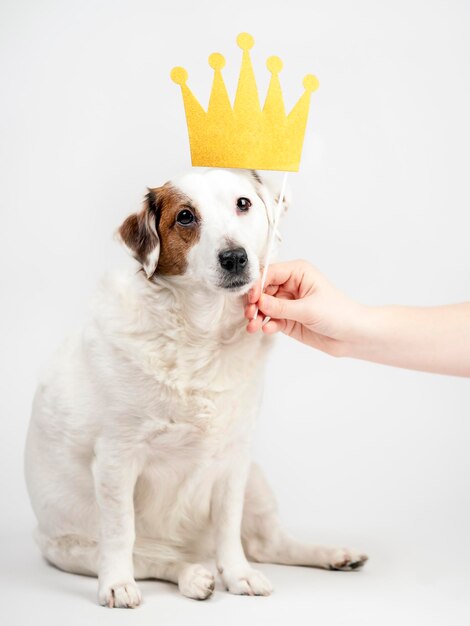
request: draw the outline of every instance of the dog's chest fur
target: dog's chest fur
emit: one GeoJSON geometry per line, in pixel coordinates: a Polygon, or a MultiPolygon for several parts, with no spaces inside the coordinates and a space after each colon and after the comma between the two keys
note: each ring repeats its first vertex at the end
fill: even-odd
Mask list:
{"type": "Polygon", "coordinates": [[[106,403],[111,403],[122,421],[133,420],[135,435],[154,447],[180,448],[190,436],[200,440],[204,448],[213,448],[234,437],[243,435],[257,409],[261,380],[263,357],[268,344],[265,337],[247,335],[240,300],[222,295],[217,298],[203,290],[199,292],[184,284],[176,288],[162,282],[157,285],[149,283],[142,273],[111,276],[104,283],[97,303],[95,320],[88,333],[88,347],[100,354],[98,378],[104,381],[103,391],[110,390],[106,403]],[[116,386],[116,379],[123,382],[116,386]]]}

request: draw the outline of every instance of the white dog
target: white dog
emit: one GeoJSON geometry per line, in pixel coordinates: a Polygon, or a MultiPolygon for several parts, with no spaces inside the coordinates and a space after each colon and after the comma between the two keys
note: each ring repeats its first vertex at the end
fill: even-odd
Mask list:
{"type": "Polygon", "coordinates": [[[26,448],[26,477],[32,504],[38,520],[37,541],[46,559],[65,571],[99,576],[99,603],[116,607],[136,607],[142,598],[134,579],[153,578],[177,582],[183,595],[201,600],[210,596],[214,588],[214,576],[202,563],[214,558],[225,587],[233,594],[268,595],[273,588],[266,578],[246,560],[348,570],[362,566],[367,557],[354,551],[300,544],[287,536],[278,523],[274,498],[259,469],[250,461],[250,437],[259,404],[263,362],[270,339],[260,333],[253,335],[246,333],[241,297],[258,278],[267,241],[273,196],[256,172],[218,170],[196,171],[149,191],[142,212],[129,216],[118,230],[121,238],[140,266],[104,279],[85,330],[65,343],[43,377],[36,394],[26,448]]]}

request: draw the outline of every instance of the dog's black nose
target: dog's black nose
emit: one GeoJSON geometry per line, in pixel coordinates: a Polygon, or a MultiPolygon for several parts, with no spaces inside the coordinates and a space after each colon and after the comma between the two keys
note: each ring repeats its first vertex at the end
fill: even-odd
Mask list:
{"type": "Polygon", "coordinates": [[[238,248],[234,249],[225,250],[219,253],[219,261],[222,268],[228,272],[234,274],[238,274],[242,273],[246,266],[248,262],[248,257],[246,252],[244,248],[238,248]]]}

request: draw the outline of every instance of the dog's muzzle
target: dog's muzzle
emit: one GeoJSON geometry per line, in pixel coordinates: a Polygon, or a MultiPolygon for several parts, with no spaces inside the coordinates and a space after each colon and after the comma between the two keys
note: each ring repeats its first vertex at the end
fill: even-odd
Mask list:
{"type": "Polygon", "coordinates": [[[221,286],[226,289],[237,289],[246,285],[249,279],[248,272],[248,255],[244,248],[238,247],[221,251],[218,256],[221,272],[221,286]]]}

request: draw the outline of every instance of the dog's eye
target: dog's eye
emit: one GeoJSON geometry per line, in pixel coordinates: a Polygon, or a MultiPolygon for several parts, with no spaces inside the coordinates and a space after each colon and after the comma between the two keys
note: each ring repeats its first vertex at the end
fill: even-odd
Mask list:
{"type": "Polygon", "coordinates": [[[184,209],[178,213],[176,221],[180,224],[186,226],[190,225],[194,222],[195,218],[194,214],[188,209],[184,209]]]}
{"type": "Polygon", "coordinates": [[[237,206],[238,210],[244,212],[248,211],[252,204],[250,200],[248,198],[244,197],[240,197],[237,201],[237,206]]]}

